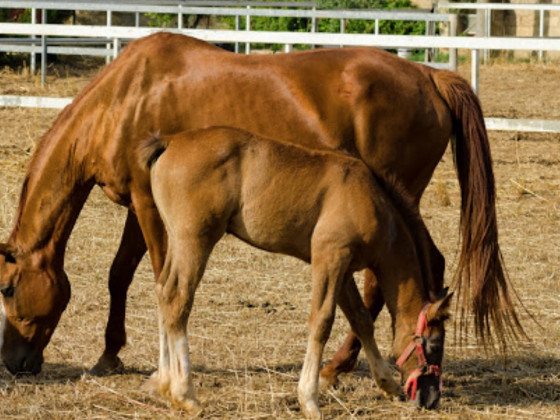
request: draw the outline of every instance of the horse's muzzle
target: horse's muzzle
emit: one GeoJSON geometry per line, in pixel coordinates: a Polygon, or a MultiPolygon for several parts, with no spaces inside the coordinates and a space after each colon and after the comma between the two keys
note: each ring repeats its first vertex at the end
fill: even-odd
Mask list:
{"type": "Polygon", "coordinates": [[[41,372],[42,366],[44,360],[42,354],[37,355],[32,353],[16,355],[16,356],[2,358],[7,370],[14,375],[19,374],[30,374],[35,375],[41,372]]]}

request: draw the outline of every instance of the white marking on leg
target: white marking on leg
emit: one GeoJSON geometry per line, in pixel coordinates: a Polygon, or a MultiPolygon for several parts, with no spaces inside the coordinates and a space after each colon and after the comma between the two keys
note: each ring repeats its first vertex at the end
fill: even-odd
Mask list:
{"type": "Polygon", "coordinates": [[[316,344],[310,337],[306,354],[304,361],[300,378],[298,385],[298,395],[300,404],[306,417],[314,419],[322,418],[318,402],[318,381],[319,365],[321,357],[321,351],[317,348],[316,344]]]}

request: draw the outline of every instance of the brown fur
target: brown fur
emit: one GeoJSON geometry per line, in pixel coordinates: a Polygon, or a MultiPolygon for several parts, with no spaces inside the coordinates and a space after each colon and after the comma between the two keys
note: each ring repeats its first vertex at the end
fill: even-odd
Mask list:
{"type": "MultiPolygon", "coordinates": [[[[161,359],[157,376],[160,389],[176,403],[187,409],[198,406],[191,377],[186,329],[196,290],[213,247],[225,233],[233,234],[248,243],[265,250],[292,255],[312,265],[312,290],[308,348],[298,389],[303,411],[308,417],[321,418],[317,398],[317,381],[323,348],[330,334],[336,302],[341,307],[356,334],[363,343],[374,378],[380,387],[390,395],[398,394],[398,389],[375,344],[372,323],[353,279],[353,273],[367,267],[379,274],[379,281],[395,327],[393,354],[398,357],[408,344],[416,328],[417,318],[427,299],[430,288],[422,275],[430,269],[422,266],[422,248],[417,245],[424,229],[420,217],[407,224],[404,220],[414,212],[393,186],[390,197],[360,160],[337,153],[312,150],[255,136],[245,131],[222,127],[216,127],[176,134],[160,139],[150,139],[140,145],[138,151],[140,167],[152,166],[151,176],[154,199],[167,230],[169,241],[164,268],[157,282],[160,322],[161,359]],[[398,206],[407,210],[404,215],[397,211],[398,206]]],[[[447,315],[450,296],[445,295],[430,305],[427,313],[430,325],[423,338],[443,349],[443,320],[447,315]]],[[[439,377],[425,375],[419,383],[420,405],[434,408],[439,400],[439,377]]],[[[425,350],[430,364],[440,366],[443,352],[433,354],[427,346],[425,350]]],[[[403,364],[402,374],[407,377],[418,364],[414,357],[403,364]]]]}
{"type": "MultiPolygon", "coordinates": [[[[245,56],[233,54],[187,36],[159,33],[129,44],[118,58],[102,71],[60,115],[41,141],[30,162],[9,244],[21,250],[22,256],[16,260],[15,270],[5,269],[0,261],[0,285],[19,283],[13,298],[4,302],[10,328],[6,328],[3,347],[28,342],[23,337],[35,335],[27,326],[44,321],[27,303],[38,295],[57,302],[57,295],[67,280],[63,270],[65,246],[75,221],[92,187],[98,184],[112,201],[130,208],[122,240],[108,277],[111,300],[104,352],[95,370],[103,373],[120,365],[117,354],[127,338],[124,329],[126,293],[139,260],[148,249],[156,277],[162,269],[166,247],[165,229],[152,200],[148,171],[138,164],[135,151],[139,142],[156,132],[166,134],[222,124],[248,130],[256,134],[314,148],[345,151],[363,160],[376,174],[391,172],[417,204],[453,133],[462,139],[456,157],[461,179],[468,172],[476,182],[461,182],[464,237],[468,238],[461,257],[465,286],[470,286],[477,318],[495,323],[498,336],[504,332],[504,325],[518,326],[513,309],[501,313],[496,304],[511,308],[497,242],[494,195],[485,193],[483,185],[492,187],[491,166],[485,153],[462,153],[466,150],[488,150],[488,144],[475,95],[464,80],[447,72],[414,64],[372,47],[320,50],[268,56],[245,56]],[[25,319],[20,322],[17,308],[25,308],[25,319]],[[458,134],[459,127],[478,127],[458,134]],[[486,268],[477,268],[484,259],[489,259],[486,268]],[[459,88],[460,95],[449,94],[459,88]],[[482,237],[477,232],[491,232],[482,237]],[[45,275],[50,281],[39,281],[45,275]]],[[[383,296],[371,272],[364,285],[370,309],[383,304],[383,296]]],[[[21,366],[25,359],[39,360],[46,341],[18,354],[18,360],[3,359],[10,367],[21,366]]],[[[36,331],[53,330],[66,302],[64,293],[59,304],[53,305],[50,319],[36,331]]],[[[443,259],[426,230],[427,252],[434,267],[443,268],[443,259]]],[[[433,293],[443,285],[436,277],[433,293]]],[[[486,338],[486,327],[476,330],[486,338]]]]}

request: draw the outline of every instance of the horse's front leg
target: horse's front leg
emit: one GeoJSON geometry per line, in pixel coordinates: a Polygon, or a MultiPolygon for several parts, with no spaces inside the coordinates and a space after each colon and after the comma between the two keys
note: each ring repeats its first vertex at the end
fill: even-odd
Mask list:
{"type": "Polygon", "coordinates": [[[90,373],[97,375],[109,374],[122,369],[122,363],[118,356],[119,351],[126,343],[125,319],[127,292],[132,281],[134,273],[147,249],[144,240],[138,221],[134,213],[129,210],[119,248],[110,270],[108,283],[110,295],[110,304],[109,315],[105,332],[105,349],[95,366],[91,369],[90,373]]]}
{"type": "MultiPolygon", "coordinates": [[[[355,366],[362,346],[360,341],[353,331],[350,331],[345,340],[332,359],[321,371],[320,375],[322,384],[333,386],[337,383],[339,374],[351,372],[355,366]]],[[[364,303],[370,314],[374,323],[384,304],[384,299],[374,273],[370,270],[366,268],[364,280],[364,303]]]]}

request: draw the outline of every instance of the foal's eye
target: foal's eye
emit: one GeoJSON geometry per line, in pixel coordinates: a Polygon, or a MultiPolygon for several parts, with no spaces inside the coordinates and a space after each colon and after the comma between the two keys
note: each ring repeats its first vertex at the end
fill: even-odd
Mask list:
{"type": "Polygon", "coordinates": [[[0,289],[0,292],[5,298],[9,298],[13,297],[15,290],[14,286],[5,286],[0,289]]]}

